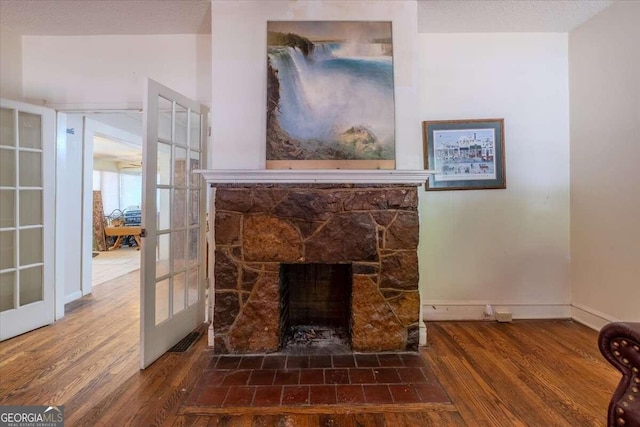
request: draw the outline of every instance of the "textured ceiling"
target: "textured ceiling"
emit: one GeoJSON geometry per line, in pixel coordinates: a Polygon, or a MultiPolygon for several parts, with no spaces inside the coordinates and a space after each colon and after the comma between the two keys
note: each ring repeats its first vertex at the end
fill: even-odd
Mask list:
{"type": "Polygon", "coordinates": [[[0,0],[0,25],[16,34],[25,35],[67,35],[144,34],[211,34],[210,0],[32,0],[0,0]]]}
{"type": "Polygon", "coordinates": [[[569,32],[614,2],[610,0],[468,0],[418,0],[418,25],[420,33],[496,32],[569,32]]]}
{"type": "MultiPolygon", "coordinates": [[[[0,0],[0,26],[20,35],[91,35],[114,34],[209,34],[211,30],[211,4],[209,0],[0,0]]],[[[568,32],[611,4],[611,0],[418,0],[418,19],[419,31],[423,33],[440,32],[568,32]]]]}
{"type": "Polygon", "coordinates": [[[113,139],[96,136],[94,136],[93,143],[93,158],[113,162],[123,162],[137,165],[141,163],[142,159],[142,147],[129,144],[113,139]]]}

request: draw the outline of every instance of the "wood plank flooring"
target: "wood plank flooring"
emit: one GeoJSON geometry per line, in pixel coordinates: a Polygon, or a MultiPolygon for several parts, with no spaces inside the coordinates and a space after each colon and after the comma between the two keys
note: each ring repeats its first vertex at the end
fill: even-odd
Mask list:
{"type": "Polygon", "coordinates": [[[140,269],[140,265],[141,253],[138,247],[133,247],[123,246],[118,249],[111,251],[106,251],[98,252],[96,256],[92,259],[92,285],[96,286],[120,277],[126,274],[140,269]]]}
{"type": "Polygon", "coordinates": [[[67,306],[67,316],[55,324],[0,343],[0,405],[65,405],[66,426],[149,426],[330,427],[508,426],[604,426],[609,398],[619,379],[619,374],[604,361],[597,349],[595,332],[572,321],[522,321],[506,324],[487,322],[437,322],[428,324],[428,345],[421,352],[454,404],[425,409],[398,408],[391,405],[365,407],[343,407],[333,413],[327,407],[317,406],[303,413],[295,408],[282,408],[281,413],[253,411],[219,414],[196,415],[184,413],[182,404],[211,355],[204,336],[186,353],[166,354],[145,371],[138,371],[139,313],[139,292],[138,271],[93,288],[95,293],[67,306]]]}

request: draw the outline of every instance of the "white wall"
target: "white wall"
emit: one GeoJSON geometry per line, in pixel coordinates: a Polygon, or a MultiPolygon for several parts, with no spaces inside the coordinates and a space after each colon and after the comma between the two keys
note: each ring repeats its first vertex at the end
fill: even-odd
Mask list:
{"type": "Polygon", "coordinates": [[[420,192],[421,231],[419,252],[421,292],[426,319],[481,319],[485,303],[512,311],[514,318],[570,317],[569,250],[569,131],[567,34],[494,33],[490,34],[421,34],[419,38],[420,60],[420,119],[425,120],[490,118],[504,118],[507,190],[491,190],[420,192]]]}
{"type": "Polygon", "coordinates": [[[211,89],[211,55],[209,35],[133,35],[119,36],[23,36],[23,74],[24,96],[31,99],[43,101],[47,105],[62,109],[109,109],[142,108],[143,82],[149,77],[204,104],[210,105],[211,89]]]}
{"type": "Polygon", "coordinates": [[[365,20],[392,21],[394,53],[395,106],[396,110],[396,168],[401,169],[422,168],[420,130],[418,108],[417,43],[417,4],[413,1],[396,1],[382,2],[360,1],[303,2],[254,0],[256,1],[213,1],[212,6],[212,51],[213,107],[211,111],[212,145],[209,154],[211,167],[221,169],[261,169],[265,167],[266,151],[266,29],[268,20],[365,20]]]}
{"type": "Polygon", "coordinates": [[[104,216],[109,216],[114,213],[118,215],[117,209],[122,212],[131,207],[136,207],[139,209],[142,205],[142,177],[141,173],[123,173],[118,170],[115,163],[102,160],[94,160],[93,181],[93,186],[94,191],[101,191],[103,203],[103,212],[104,216]],[[110,170],[109,166],[114,168],[110,170]]]}
{"type": "Polygon", "coordinates": [[[57,218],[56,237],[56,249],[57,263],[56,280],[64,283],[65,291],[65,302],[69,302],[82,296],[81,276],[82,272],[82,236],[80,232],[82,225],[82,202],[83,180],[82,160],[84,155],[83,148],[83,117],[78,114],[63,114],[66,121],[59,118],[58,125],[65,127],[58,132],[56,168],[56,214],[57,218]],[[66,133],[67,129],[74,133],[66,133]]]}
{"type": "Polygon", "coordinates": [[[569,37],[569,51],[571,126],[571,266],[572,299],[575,319],[598,328],[611,320],[640,321],[640,188],[638,182],[640,159],[640,27],[637,22],[640,15],[640,2],[615,2],[614,4],[572,32],[569,37]]]}
{"type": "Polygon", "coordinates": [[[110,215],[115,210],[120,210],[120,189],[119,172],[109,172],[103,171],[101,174],[101,187],[103,204],[103,208],[106,216],[110,215]]]}
{"type": "Polygon", "coordinates": [[[125,210],[134,207],[141,208],[142,204],[142,177],[141,173],[128,172],[126,173],[120,173],[120,202],[121,210],[125,210]]]}
{"type": "Polygon", "coordinates": [[[21,37],[3,29],[0,32],[0,97],[19,100],[22,96],[22,42],[21,37]]]}

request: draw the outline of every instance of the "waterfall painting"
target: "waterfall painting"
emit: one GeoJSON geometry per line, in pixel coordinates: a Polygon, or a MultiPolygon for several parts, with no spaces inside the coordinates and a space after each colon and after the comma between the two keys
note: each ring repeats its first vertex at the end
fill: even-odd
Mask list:
{"type": "Polygon", "coordinates": [[[269,21],[267,27],[267,169],[395,169],[395,127],[392,35],[391,22],[343,21],[269,21]]]}

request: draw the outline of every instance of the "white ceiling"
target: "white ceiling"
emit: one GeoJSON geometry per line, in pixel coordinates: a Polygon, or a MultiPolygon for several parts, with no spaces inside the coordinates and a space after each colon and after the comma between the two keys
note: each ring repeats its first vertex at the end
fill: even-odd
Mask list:
{"type": "Polygon", "coordinates": [[[211,34],[210,0],[0,0],[0,25],[19,35],[67,35],[144,34],[211,34]]]}
{"type": "Polygon", "coordinates": [[[496,32],[569,32],[612,4],[614,0],[461,0],[419,0],[418,7],[418,19],[419,33],[496,32]]]}
{"type": "Polygon", "coordinates": [[[142,160],[142,116],[141,112],[127,111],[126,112],[92,113],[83,116],[107,125],[106,129],[112,127],[122,131],[118,134],[123,137],[128,134],[129,140],[122,140],[112,135],[106,134],[94,135],[93,146],[94,170],[103,170],[107,164],[108,166],[106,170],[113,170],[113,167],[130,172],[135,170],[139,170],[142,160]]]}
{"type": "MultiPolygon", "coordinates": [[[[20,35],[80,35],[127,34],[211,34],[211,2],[207,0],[0,0],[0,26],[20,35]]],[[[418,24],[420,33],[449,32],[568,32],[587,20],[611,4],[614,0],[418,0],[418,24]]]]}
{"type": "Polygon", "coordinates": [[[98,136],[94,136],[93,141],[94,145],[93,160],[99,160],[108,161],[116,163],[141,165],[142,157],[142,148],[139,146],[109,138],[98,136]]]}

